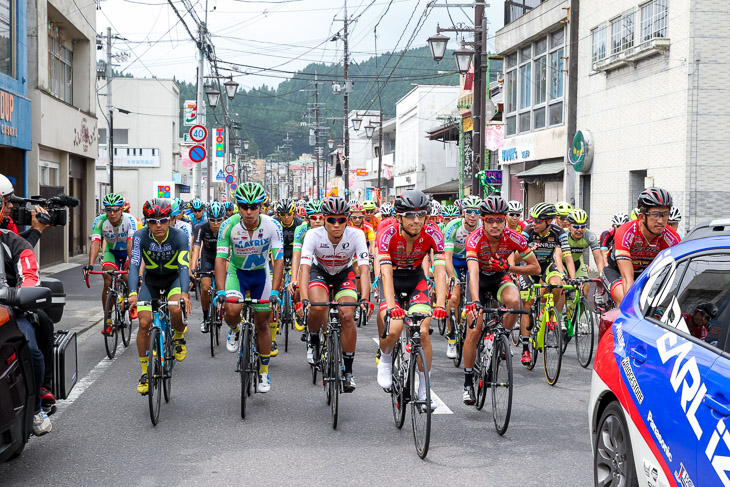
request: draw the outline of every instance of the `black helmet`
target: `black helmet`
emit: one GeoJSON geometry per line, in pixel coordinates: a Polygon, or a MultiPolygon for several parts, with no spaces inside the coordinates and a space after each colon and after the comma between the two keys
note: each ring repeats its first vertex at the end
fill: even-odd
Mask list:
{"type": "Polygon", "coordinates": [[[503,215],[507,213],[509,209],[508,203],[504,199],[499,196],[489,196],[481,203],[479,207],[480,213],[483,216],[494,214],[499,214],[503,215]]]}
{"type": "Polygon", "coordinates": [[[429,210],[429,200],[424,193],[418,190],[406,190],[395,198],[394,207],[396,214],[403,213],[408,211],[429,210]]]}
{"type": "Polygon", "coordinates": [[[145,202],[143,206],[143,214],[146,219],[155,218],[171,217],[172,211],[170,200],[159,198],[155,198],[145,202]]]}
{"type": "Polygon", "coordinates": [[[638,202],[637,206],[643,210],[656,207],[672,207],[673,203],[671,194],[663,188],[651,187],[642,191],[638,198],[638,202]]]}
{"type": "Polygon", "coordinates": [[[349,216],[350,212],[350,209],[348,204],[344,198],[339,196],[333,196],[325,199],[322,205],[322,213],[325,217],[329,216],[338,215],[342,215],[349,216]]]}
{"type": "Polygon", "coordinates": [[[554,204],[550,203],[543,202],[535,205],[531,210],[530,215],[533,219],[538,220],[548,220],[556,217],[558,213],[556,208],[554,204]]]}
{"type": "Polygon", "coordinates": [[[697,305],[696,309],[705,313],[709,318],[709,319],[713,319],[717,317],[718,313],[718,309],[713,303],[708,302],[697,305]]]}

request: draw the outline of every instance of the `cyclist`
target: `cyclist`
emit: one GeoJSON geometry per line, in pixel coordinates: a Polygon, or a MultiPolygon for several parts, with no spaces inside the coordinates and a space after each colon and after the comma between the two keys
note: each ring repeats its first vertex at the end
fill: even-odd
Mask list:
{"type": "Polygon", "coordinates": [[[508,201],[508,212],[506,216],[507,220],[507,227],[510,229],[521,233],[525,229],[526,223],[522,219],[523,206],[522,203],[516,200],[508,201]]]}
{"type": "MultiPolygon", "coordinates": [[[[207,208],[207,221],[196,226],[194,230],[194,240],[191,254],[192,254],[191,262],[197,263],[199,258],[200,265],[199,266],[200,272],[214,272],[218,236],[221,225],[225,219],[225,213],[223,205],[215,201],[207,208]]],[[[209,290],[213,280],[209,277],[204,277],[200,279],[202,289],[201,298],[201,303],[203,311],[203,320],[201,324],[201,332],[206,333],[209,331],[209,290]]]]}
{"type": "MultiPolygon", "coordinates": [[[[270,327],[273,306],[278,305],[283,273],[283,254],[281,230],[280,224],[267,215],[260,214],[262,204],[266,198],[263,187],[260,183],[246,182],[236,188],[235,197],[240,213],[225,221],[219,232],[215,265],[216,282],[221,283],[225,282],[225,289],[217,290],[217,300],[224,301],[226,297],[242,298],[249,294],[251,299],[269,300],[268,304],[254,304],[257,339],[256,346],[260,356],[258,392],[265,393],[270,390],[269,365],[272,342],[270,327]],[[273,284],[269,269],[269,250],[273,259],[273,284]]],[[[225,320],[230,328],[227,341],[227,350],[233,354],[239,349],[241,304],[225,303],[225,320]]]]}
{"type": "Polygon", "coordinates": [[[681,237],[668,225],[672,204],[672,198],[670,193],[662,188],[651,187],[646,189],[639,195],[637,206],[638,210],[637,219],[624,224],[616,230],[613,248],[601,275],[604,285],[610,292],[615,303],[619,305],[635,280],[661,251],[679,243],[681,237]]]}
{"type": "MultiPolygon", "coordinates": [[[[482,200],[477,196],[471,195],[463,198],[464,217],[454,220],[446,226],[444,233],[445,265],[448,278],[453,279],[454,284],[448,304],[447,312],[449,313],[459,305],[461,298],[460,282],[466,278],[467,268],[466,240],[470,234],[482,226],[480,218],[480,207],[482,200]]],[[[448,342],[446,356],[454,359],[457,355],[455,331],[449,319],[447,335],[448,342]]],[[[461,319],[458,315],[455,319],[461,319]]]]}
{"type": "Polygon", "coordinates": [[[284,252],[284,258],[287,265],[291,265],[293,250],[294,239],[296,230],[304,221],[295,216],[296,207],[293,201],[289,198],[285,198],[276,203],[275,208],[277,219],[281,225],[282,229],[284,252]]]}
{"type": "MultiPolygon", "coordinates": [[[[395,298],[402,293],[407,293],[408,313],[431,313],[428,294],[428,284],[421,264],[432,249],[434,253],[434,276],[437,298],[431,317],[438,319],[446,319],[446,311],[444,307],[446,290],[443,235],[436,226],[428,222],[429,199],[419,190],[406,190],[395,199],[396,224],[391,224],[383,228],[379,233],[376,244],[381,274],[378,287],[380,307],[378,317],[379,335],[382,335],[386,312],[390,311],[391,318],[389,335],[380,341],[381,356],[378,365],[377,379],[380,386],[387,390],[392,386],[392,359],[391,354],[396,341],[400,338],[406,312],[400,306],[395,298]]],[[[432,357],[432,348],[430,338],[430,317],[421,322],[421,343],[430,369],[432,357]]],[[[426,394],[425,373],[419,371],[420,377],[418,399],[423,400],[426,394]]]]}
{"type": "Polygon", "coordinates": [[[573,206],[563,200],[555,205],[557,212],[557,216],[554,222],[556,224],[565,230],[569,228],[568,216],[573,210],[573,206]]]}
{"type": "MultiPolygon", "coordinates": [[[[506,216],[509,210],[508,203],[498,196],[490,196],[481,203],[479,209],[483,225],[468,236],[466,243],[467,264],[469,276],[468,283],[469,300],[466,308],[469,324],[466,340],[464,344],[464,381],[463,402],[468,405],[475,404],[475,394],[473,386],[473,368],[476,357],[477,343],[481,335],[482,320],[478,311],[491,294],[500,303],[508,309],[520,309],[520,293],[509,273],[527,276],[539,274],[540,268],[537,259],[527,243],[523,235],[506,227],[506,216]],[[517,251],[525,263],[524,267],[512,265],[507,260],[517,251]],[[471,325],[476,318],[476,324],[472,329],[471,325]]],[[[509,314],[504,317],[504,328],[511,331],[518,316],[509,314]]]]}
{"type": "Polygon", "coordinates": [[[687,326],[688,332],[693,336],[701,340],[705,341],[708,335],[708,330],[710,327],[710,321],[716,318],[719,313],[717,306],[710,302],[706,302],[696,305],[692,314],[686,313],[681,313],[682,318],[687,326]]]}
{"type": "Polygon", "coordinates": [[[372,254],[375,240],[375,232],[372,226],[368,223],[364,221],[364,207],[357,201],[353,201],[349,206],[350,214],[349,221],[349,225],[362,231],[365,236],[369,252],[372,254]]]}
{"type": "MultiPolygon", "coordinates": [[[[192,307],[187,290],[189,286],[189,276],[188,243],[184,233],[170,226],[172,208],[168,199],[152,199],[144,203],[143,212],[147,226],[134,233],[129,272],[129,307],[138,305],[139,329],[136,339],[142,374],[136,390],[141,394],[146,395],[149,389],[147,374],[150,325],[152,320],[152,300],[159,298],[162,292],[168,301],[184,300],[187,314],[192,313],[192,307]],[[142,280],[139,274],[141,264],[145,264],[142,280]]],[[[175,331],[173,337],[174,353],[176,361],[183,361],[186,357],[185,335],[187,327],[183,320],[182,311],[179,306],[172,306],[170,310],[172,327],[175,331]]]]}
{"type": "Polygon", "coordinates": [[[622,225],[630,221],[629,216],[624,213],[615,213],[612,218],[612,228],[603,232],[600,238],[600,246],[604,256],[604,258],[607,262],[608,255],[613,244],[616,230],[622,225]]]}
{"type": "Polygon", "coordinates": [[[189,243],[190,247],[192,247],[193,237],[193,226],[190,220],[183,215],[180,214],[180,207],[178,202],[173,199],[171,203],[171,226],[179,230],[183,231],[189,243]]]}
{"type": "MultiPolygon", "coordinates": [[[[590,251],[593,256],[599,275],[603,270],[605,263],[598,239],[594,233],[587,228],[588,215],[584,210],[576,208],[568,215],[568,220],[570,224],[569,230],[566,233],[575,269],[575,277],[588,277],[588,264],[583,259],[586,249],[590,249],[590,251]]],[[[572,313],[573,300],[569,298],[568,303],[568,313],[564,316],[567,322],[568,314],[572,313]]],[[[583,294],[587,295],[589,288],[589,283],[583,283],[583,294]]],[[[573,294],[572,290],[569,294],[573,294]]]]}
{"type": "Polygon", "coordinates": [[[383,226],[393,222],[395,222],[394,210],[393,205],[389,202],[384,202],[380,208],[381,220],[377,227],[375,227],[376,233],[376,239],[377,237],[377,233],[383,226]]]}
{"type": "Polygon", "coordinates": [[[680,237],[681,240],[683,237],[678,231],[678,226],[682,219],[682,215],[680,210],[676,207],[672,206],[669,219],[668,226],[672,228],[680,237]]]}
{"type": "Polygon", "coordinates": [[[376,203],[372,200],[367,200],[362,203],[365,215],[365,221],[370,224],[373,229],[377,229],[379,224],[381,220],[376,214],[378,210],[376,203]]]}
{"type": "Polygon", "coordinates": [[[230,218],[234,213],[235,215],[237,209],[235,205],[231,202],[227,200],[224,204],[226,218],[230,218]]]}
{"type": "MultiPolygon", "coordinates": [[[[301,300],[297,305],[298,313],[302,316],[305,309],[310,309],[310,299],[315,302],[325,302],[329,300],[329,286],[332,286],[335,302],[355,302],[357,298],[357,288],[353,262],[355,258],[360,269],[360,291],[362,296],[368,296],[370,291],[369,256],[364,234],[360,231],[347,225],[349,206],[342,197],[336,196],[323,201],[322,210],[325,221],[324,226],[308,231],[303,242],[301,262],[301,280],[309,285],[301,287],[301,300]]],[[[343,387],[344,392],[354,392],[356,385],[353,376],[353,364],[356,348],[357,332],[354,322],[354,307],[342,307],[340,311],[342,328],[341,335],[345,377],[343,387]]],[[[315,357],[319,357],[319,337],[318,332],[327,318],[327,308],[322,306],[312,306],[307,321],[310,337],[307,353],[307,359],[310,364],[315,364],[315,357]]],[[[361,302],[368,317],[372,314],[373,305],[364,297],[361,302]]]]}
{"type": "Polygon", "coordinates": [[[191,203],[192,215],[191,213],[190,218],[193,228],[206,220],[205,212],[205,205],[200,199],[196,198],[191,203]]]}
{"type": "MultiPolygon", "coordinates": [[[[291,280],[289,284],[288,289],[293,298],[293,302],[299,302],[299,292],[298,288],[300,264],[302,246],[305,235],[310,228],[316,228],[321,227],[324,223],[324,219],[321,208],[322,202],[317,200],[307,202],[304,208],[306,212],[307,221],[296,228],[293,246],[292,269],[291,280]]],[[[297,331],[303,332],[305,328],[304,322],[296,321],[295,324],[297,331]]],[[[306,340],[306,335],[302,334],[302,341],[306,340]]]]}
{"type": "MultiPolygon", "coordinates": [[[[112,193],[104,196],[103,203],[105,212],[96,218],[92,224],[91,245],[89,252],[89,264],[83,268],[84,273],[92,270],[99,254],[103,239],[105,243],[103,251],[102,264],[102,270],[109,271],[127,269],[132,248],[130,242],[134,233],[138,230],[136,218],[122,212],[124,199],[120,194],[112,193]]],[[[107,291],[111,284],[112,276],[103,274],[104,284],[102,291],[102,309],[106,306],[107,291]]],[[[112,320],[111,310],[106,315],[106,325],[102,331],[104,335],[112,332],[111,324],[112,320]]],[[[123,280],[128,281],[125,275],[123,280]]]]}
{"type": "Polygon", "coordinates": [[[444,205],[442,208],[441,215],[443,219],[443,228],[445,228],[450,222],[459,217],[461,212],[459,208],[454,205],[444,205]]]}

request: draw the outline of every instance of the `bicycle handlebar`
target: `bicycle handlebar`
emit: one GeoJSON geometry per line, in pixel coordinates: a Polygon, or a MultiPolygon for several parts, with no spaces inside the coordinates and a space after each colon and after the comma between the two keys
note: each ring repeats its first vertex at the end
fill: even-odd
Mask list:
{"type": "MultiPolygon", "coordinates": [[[[502,316],[506,314],[510,314],[529,315],[531,311],[523,309],[494,308],[478,307],[483,316],[490,314],[497,314],[498,316],[502,316]]],[[[476,319],[469,325],[470,330],[476,327],[476,319]]]]}
{"type": "Polygon", "coordinates": [[[84,278],[87,288],[90,288],[89,277],[90,274],[99,275],[105,275],[103,274],[112,275],[116,274],[119,275],[126,275],[129,271],[125,270],[119,271],[121,270],[107,270],[95,271],[91,270],[84,273],[84,278]]]}
{"type": "MultiPolygon", "coordinates": [[[[406,315],[404,319],[409,318],[413,321],[417,322],[420,327],[420,322],[427,318],[431,317],[431,314],[421,313],[412,313],[406,315]]],[[[392,309],[388,309],[385,316],[384,323],[384,329],[381,338],[384,339],[389,335],[389,331],[391,318],[391,313],[392,309]]]]}

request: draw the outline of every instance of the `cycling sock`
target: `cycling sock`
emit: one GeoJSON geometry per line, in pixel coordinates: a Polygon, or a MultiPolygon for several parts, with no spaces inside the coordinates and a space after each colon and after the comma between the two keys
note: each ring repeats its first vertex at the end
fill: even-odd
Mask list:
{"type": "Polygon", "coordinates": [[[464,375],[465,373],[464,380],[464,385],[465,387],[472,386],[473,382],[473,369],[471,368],[464,368],[464,375]]]}
{"type": "Polygon", "coordinates": [[[173,337],[173,340],[177,340],[185,338],[184,337],[184,332],[182,332],[175,330],[173,337]]]}
{"type": "Polygon", "coordinates": [[[352,374],[352,369],[354,358],[355,353],[347,353],[343,352],[344,366],[345,373],[349,373],[352,374]]]}
{"type": "Polygon", "coordinates": [[[276,342],[277,331],[278,331],[279,326],[278,322],[271,322],[273,323],[269,323],[271,338],[272,342],[276,342]]]}
{"type": "Polygon", "coordinates": [[[392,357],[390,353],[387,354],[381,351],[380,360],[381,365],[383,363],[393,364],[392,363],[392,357]]]}
{"type": "Polygon", "coordinates": [[[529,337],[522,337],[523,352],[529,350],[529,337]]]}
{"type": "Polygon", "coordinates": [[[204,321],[207,321],[209,317],[209,311],[208,309],[204,309],[203,312],[204,321]]]}
{"type": "Polygon", "coordinates": [[[426,389],[426,385],[425,372],[421,371],[418,371],[419,376],[419,380],[418,393],[419,397],[424,397],[425,395],[426,389]]]}
{"type": "Polygon", "coordinates": [[[266,373],[268,374],[269,363],[270,359],[270,355],[259,354],[259,359],[260,357],[260,362],[259,373],[266,373]]]}
{"type": "Polygon", "coordinates": [[[318,333],[310,333],[310,344],[313,346],[318,346],[320,341],[318,333]]]}
{"type": "Polygon", "coordinates": [[[142,374],[146,374],[147,373],[148,363],[148,359],[145,355],[145,357],[139,357],[140,362],[142,369],[142,374]]]}

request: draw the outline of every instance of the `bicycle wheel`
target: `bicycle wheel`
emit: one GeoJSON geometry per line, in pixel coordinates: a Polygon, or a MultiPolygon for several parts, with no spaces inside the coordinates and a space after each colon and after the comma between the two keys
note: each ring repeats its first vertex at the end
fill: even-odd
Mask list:
{"type": "Polygon", "coordinates": [[[515,324],[515,325],[511,331],[510,334],[511,341],[514,346],[519,346],[521,342],[520,327],[520,320],[518,317],[518,321],[515,324]]]}
{"type": "Polygon", "coordinates": [[[442,319],[444,320],[437,320],[439,334],[443,336],[446,330],[446,319],[442,319]]]}
{"type": "MultiPolygon", "coordinates": [[[[567,349],[568,342],[570,341],[569,326],[575,326],[575,321],[569,325],[565,322],[565,329],[562,328],[564,324],[561,319],[560,327],[561,329],[561,355],[564,354],[567,349]]],[[[575,315],[576,310],[574,308],[573,317],[570,319],[573,320],[575,315]]],[[[567,303],[566,305],[566,314],[567,312],[567,303]]]]}
{"type": "Polygon", "coordinates": [[[478,341],[477,353],[473,370],[473,381],[475,389],[476,401],[475,406],[477,410],[481,410],[484,405],[487,393],[487,390],[490,386],[489,367],[487,366],[489,359],[485,356],[486,352],[484,348],[484,339],[478,341]]]}
{"type": "Polygon", "coordinates": [[[281,327],[283,328],[284,340],[284,348],[285,352],[288,352],[288,348],[289,334],[290,324],[292,317],[291,300],[291,296],[285,291],[284,305],[283,309],[284,313],[283,317],[281,321],[281,327]]]}
{"type": "Polygon", "coordinates": [[[497,335],[495,339],[492,353],[491,376],[492,415],[497,433],[501,436],[505,433],[508,427],[511,414],[513,387],[513,375],[511,353],[508,340],[505,335],[497,335]]]}
{"type": "Polygon", "coordinates": [[[150,332],[148,354],[148,366],[147,371],[148,389],[148,395],[150,418],[153,425],[156,426],[159,420],[162,392],[161,383],[163,372],[161,360],[160,337],[160,329],[156,327],[152,327],[150,332]]]}
{"type": "Polygon", "coordinates": [[[529,315],[530,323],[530,328],[528,344],[528,348],[532,360],[527,367],[528,370],[533,370],[537,363],[537,357],[539,353],[539,348],[536,346],[537,342],[537,335],[540,325],[536,323],[535,317],[532,313],[529,315]]]}
{"type": "Polygon", "coordinates": [[[465,327],[463,323],[456,323],[454,330],[454,334],[456,342],[456,357],[452,359],[453,363],[456,368],[460,367],[463,355],[463,345],[465,338],[465,327]]]}
{"type": "Polygon", "coordinates": [[[116,353],[119,337],[119,330],[114,323],[118,314],[118,300],[116,292],[109,291],[107,295],[103,320],[104,341],[105,345],[106,353],[109,359],[113,359],[116,353]],[[106,317],[111,317],[112,321],[111,326],[106,317]]]}
{"type": "Polygon", "coordinates": [[[403,370],[404,370],[403,364],[402,347],[399,339],[396,343],[392,352],[392,385],[390,390],[393,416],[396,428],[401,429],[404,423],[406,411],[403,370]]]}
{"type": "Polygon", "coordinates": [[[329,388],[331,392],[331,398],[332,422],[333,429],[336,429],[338,420],[339,396],[342,378],[342,358],[339,337],[337,333],[333,332],[328,346],[330,359],[329,364],[330,373],[329,388]]]}
{"type": "Polygon", "coordinates": [[[581,366],[585,368],[590,364],[592,357],[594,345],[594,329],[593,316],[591,312],[586,299],[582,297],[577,308],[578,317],[575,328],[575,335],[576,349],[578,360],[581,366]]]}
{"type": "Polygon", "coordinates": [[[545,372],[545,376],[548,384],[553,385],[557,382],[559,377],[562,359],[561,348],[562,336],[560,324],[560,315],[554,307],[550,307],[544,311],[547,315],[543,352],[543,361],[545,372]]]}
{"type": "MultiPolygon", "coordinates": [[[[120,313],[118,317],[119,322],[114,324],[120,329],[123,344],[125,348],[129,346],[132,332],[133,322],[129,316],[129,310],[122,307],[118,307],[120,313]]],[[[126,300],[127,292],[127,287],[123,280],[119,279],[117,282],[117,288],[118,296],[123,296],[126,300]]],[[[125,303],[123,300],[121,304],[125,303]]]]}
{"type": "Polygon", "coordinates": [[[241,387],[240,395],[241,409],[241,418],[245,420],[246,406],[246,401],[249,394],[251,377],[249,371],[251,357],[250,356],[251,345],[250,344],[251,338],[250,329],[248,324],[242,324],[243,330],[243,336],[239,346],[238,365],[240,375],[241,387]]]}
{"type": "Polygon", "coordinates": [[[164,358],[165,358],[163,366],[163,380],[162,380],[165,403],[169,402],[171,395],[171,391],[172,369],[174,365],[175,358],[174,357],[174,348],[172,342],[172,337],[170,332],[165,334],[164,347],[164,358]]]}
{"type": "Polygon", "coordinates": [[[422,348],[418,347],[415,358],[411,353],[411,362],[409,365],[408,381],[410,385],[410,395],[411,413],[414,441],[418,456],[422,459],[427,455],[430,441],[431,419],[432,414],[429,375],[425,353],[422,348]],[[421,386],[421,376],[418,370],[418,363],[423,364],[424,370],[423,385],[421,386]],[[420,400],[418,392],[421,387],[425,389],[425,396],[420,400]]]}

